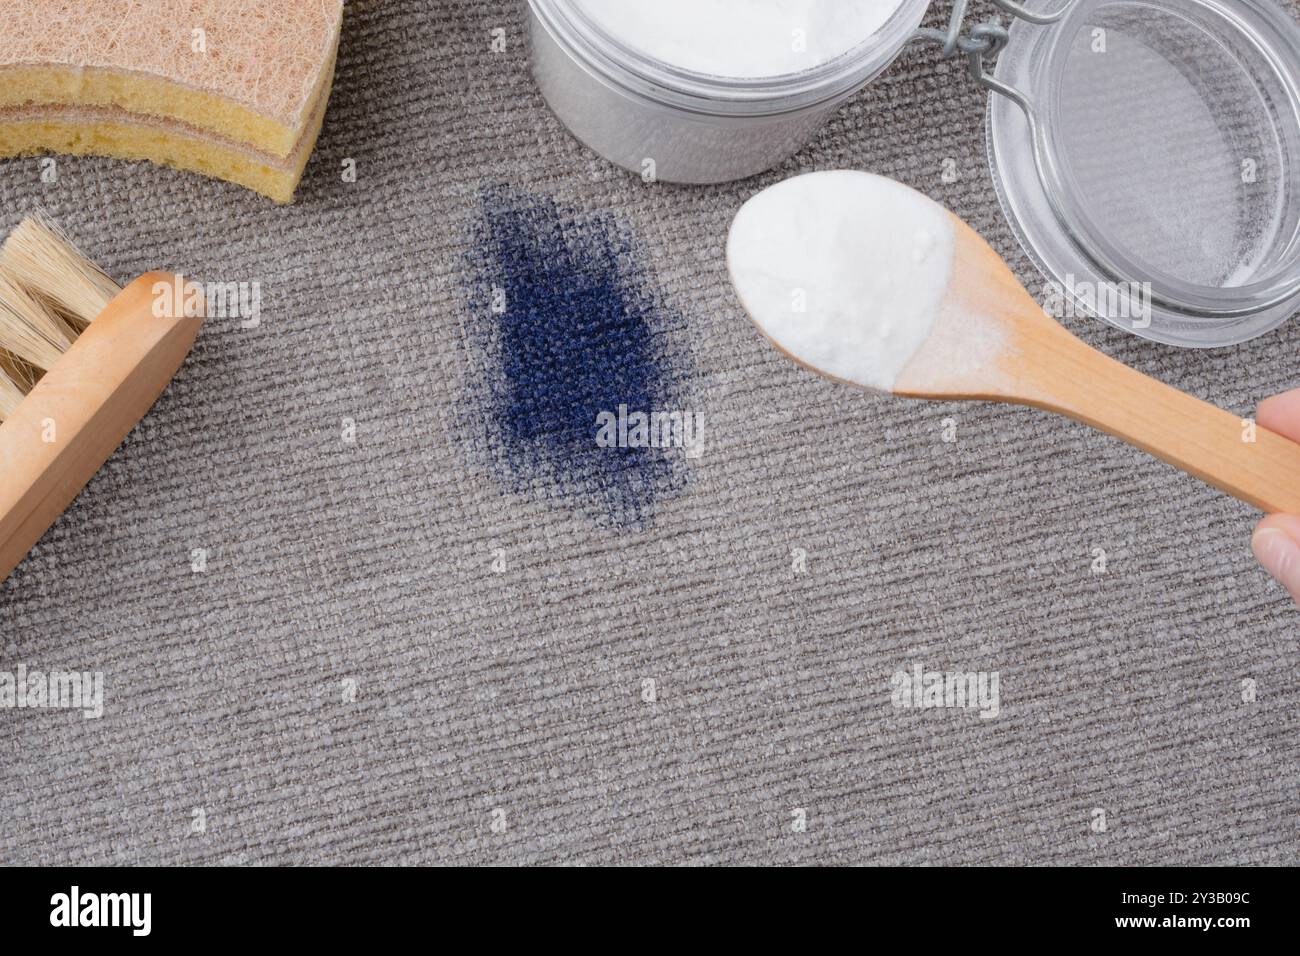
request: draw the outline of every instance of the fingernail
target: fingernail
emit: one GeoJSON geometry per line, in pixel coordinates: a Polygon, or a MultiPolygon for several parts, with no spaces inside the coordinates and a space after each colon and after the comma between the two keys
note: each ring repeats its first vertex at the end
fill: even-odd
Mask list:
{"type": "Polygon", "coordinates": [[[1253,549],[1258,560],[1265,569],[1294,594],[1300,594],[1300,545],[1288,533],[1276,528],[1268,527],[1257,530],[1252,541],[1253,549]]]}

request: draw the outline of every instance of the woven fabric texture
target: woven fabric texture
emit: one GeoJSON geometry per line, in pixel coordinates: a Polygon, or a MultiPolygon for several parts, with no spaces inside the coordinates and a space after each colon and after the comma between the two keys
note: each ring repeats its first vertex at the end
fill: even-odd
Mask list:
{"type": "MultiPolygon", "coordinates": [[[[161,402],[0,591],[0,668],[103,673],[103,718],[60,709],[0,709],[0,862],[33,864],[790,863],[953,864],[1294,864],[1300,861],[1298,610],[1251,558],[1252,510],[1124,444],[1054,416],[1011,407],[913,403],[865,395],[801,372],[766,345],[742,314],[727,281],[722,245],[734,210],[757,189],[801,170],[852,167],[893,176],[946,204],[983,233],[1033,288],[1042,284],[1003,220],[985,165],[982,92],[931,47],[913,47],[785,165],[746,183],[689,188],[649,183],[610,166],[574,140],[544,106],[529,73],[524,4],[513,0],[366,0],[348,5],[333,101],[296,205],[281,209],[237,187],[151,166],[94,159],[0,162],[0,227],[43,207],[119,280],[164,267],[208,281],[259,283],[260,323],[214,318],[161,402]],[[558,211],[563,231],[584,241],[603,228],[635,270],[705,429],[703,454],[676,466],[647,514],[625,522],[556,475],[498,468],[481,303],[485,196],[507,191],[558,211]],[[890,675],[915,667],[999,675],[1000,713],[894,707],[890,675]]],[[[1238,347],[1196,353],[1157,346],[1084,318],[1066,321],[1079,336],[1136,368],[1247,417],[1263,397],[1300,384],[1300,323],[1238,347]]]]}

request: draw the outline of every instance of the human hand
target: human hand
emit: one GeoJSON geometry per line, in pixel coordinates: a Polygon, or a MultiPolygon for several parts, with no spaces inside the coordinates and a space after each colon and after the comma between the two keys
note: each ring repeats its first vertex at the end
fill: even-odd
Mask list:
{"type": "MultiPolygon", "coordinates": [[[[1293,598],[1300,603],[1300,515],[1271,515],[1263,520],[1255,531],[1252,543],[1256,557],[1263,566],[1288,589],[1293,598]]],[[[1259,407],[1257,418],[1258,425],[1300,443],[1300,388],[1266,400],[1259,407]]]]}

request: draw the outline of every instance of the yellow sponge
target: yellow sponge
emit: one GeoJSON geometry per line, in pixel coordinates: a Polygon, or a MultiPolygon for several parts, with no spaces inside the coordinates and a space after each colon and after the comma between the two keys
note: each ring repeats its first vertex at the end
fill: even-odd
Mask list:
{"type": "Polygon", "coordinates": [[[47,152],[75,155],[97,155],[129,160],[145,160],[226,180],[262,194],[279,203],[290,203],[316,140],[324,113],[323,102],[314,123],[293,152],[283,160],[215,135],[154,118],[138,116],[116,108],[24,107],[0,110],[0,155],[16,156],[47,152]]]}
{"type": "Polygon", "coordinates": [[[341,25],[343,0],[5,0],[0,42],[0,156],[49,150],[151,160],[227,179],[288,202],[318,134],[330,90],[341,25]]]}

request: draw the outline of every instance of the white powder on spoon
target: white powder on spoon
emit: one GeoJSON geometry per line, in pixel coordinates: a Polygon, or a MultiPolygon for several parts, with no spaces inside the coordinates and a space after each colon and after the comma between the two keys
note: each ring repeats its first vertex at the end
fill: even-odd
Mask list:
{"type": "Polygon", "coordinates": [[[863,172],[837,171],[800,175],[764,190],[747,201],[735,217],[726,249],[733,285],[750,316],[777,345],[799,361],[823,373],[865,387],[891,392],[899,375],[929,337],[941,311],[952,270],[956,234],[949,212],[928,198],[892,180],[863,172]]]}
{"type": "Polygon", "coordinates": [[[640,52],[677,67],[698,73],[735,78],[773,77],[809,70],[845,53],[872,37],[900,7],[903,0],[573,0],[573,4],[610,35],[640,52]]]}

